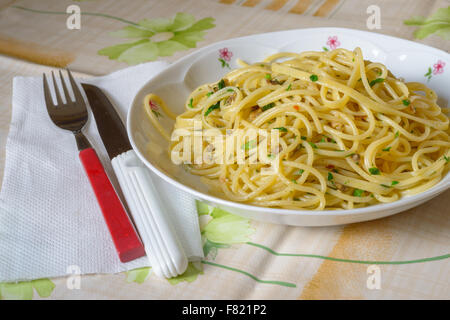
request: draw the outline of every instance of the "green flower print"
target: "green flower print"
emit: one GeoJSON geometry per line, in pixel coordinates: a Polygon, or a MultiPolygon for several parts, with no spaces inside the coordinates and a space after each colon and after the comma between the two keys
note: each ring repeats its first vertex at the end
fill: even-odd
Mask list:
{"type": "Polygon", "coordinates": [[[142,268],[134,269],[127,272],[126,273],[127,276],[126,281],[130,283],[133,282],[135,282],[141,284],[147,279],[150,274],[150,267],[144,267],[142,268]]]}
{"type": "Polygon", "coordinates": [[[414,32],[414,36],[418,39],[423,39],[432,34],[435,34],[445,39],[450,40],[450,6],[446,8],[441,8],[436,11],[433,15],[428,18],[417,16],[403,22],[406,25],[419,26],[419,28],[414,32]]]}
{"type": "Polygon", "coordinates": [[[208,220],[201,226],[201,230],[203,242],[203,248],[205,256],[215,259],[219,248],[228,248],[233,244],[244,243],[250,240],[250,236],[256,231],[251,228],[249,219],[228,213],[227,211],[209,206],[202,202],[197,201],[197,207],[198,213],[202,220],[208,220]]]}
{"type": "Polygon", "coordinates": [[[39,279],[37,280],[14,283],[0,283],[0,300],[31,300],[34,295],[34,289],[40,297],[45,298],[50,296],[53,291],[55,287],[54,283],[48,279],[39,279]]]}
{"type": "MultiPolygon", "coordinates": [[[[203,269],[201,263],[197,262],[189,262],[186,271],[182,274],[174,278],[168,279],[168,282],[173,285],[183,282],[192,282],[197,279],[198,275],[203,273],[203,269]]],[[[126,272],[127,276],[127,282],[132,283],[130,282],[135,282],[141,285],[149,277],[151,268],[149,267],[143,267],[126,272]]]]}
{"type": "Polygon", "coordinates": [[[199,274],[203,274],[203,268],[200,262],[189,262],[186,271],[182,274],[176,277],[167,280],[170,284],[175,285],[182,282],[188,282],[188,283],[192,282],[196,280],[199,274]]]}
{"type": "Polygon", "coordinates": [[[160,57],[173,55],[177,51],[181,51],[196,47],[198,41],[202,41],[205,34],[205,30],[215,27],[213,18],[209,17],[196,21],[194,16],[186,13],[177,13],[175,17],[171,19],[161,18],[140,20],[136,25],[129,25],[118,31],[111,33],[111,35],[122,38],[131,39],[137,39],[137,41],[115,45],[101,49],[98,54],[107,56],[112,59],[132,64],[136,64],[148,61],[152,61],[160,57]]]}

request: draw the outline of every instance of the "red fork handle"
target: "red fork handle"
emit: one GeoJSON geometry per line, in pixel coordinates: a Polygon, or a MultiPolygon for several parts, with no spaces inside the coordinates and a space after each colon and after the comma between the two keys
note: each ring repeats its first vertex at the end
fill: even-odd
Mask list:
{"type": "Polygon", "coordinates": [[[121,262],[127,262],[145,255],[145,250],[124,208],[122,203],[116,193],[94,149],[88,148],[80,151],[79,156],[93,189],[107,225],[121,262]]]}

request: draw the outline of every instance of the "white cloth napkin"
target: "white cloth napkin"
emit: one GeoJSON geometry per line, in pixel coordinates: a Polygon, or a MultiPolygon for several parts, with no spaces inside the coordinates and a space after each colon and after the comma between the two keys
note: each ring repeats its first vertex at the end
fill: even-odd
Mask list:
{"type": "MultiPolygon", "coordinates": [[[[46,111],[42,86],[42,77],[17,77],[13,79],[12,119],[6,149],[5,172],[0,197],[0,282],[18,281],[61,276],[78,269],[82,274],[93,273],[115,273],[149,265],[148,259],[143,257],[125,264],[120,262],[92,190],[78,157],[78,150],[72,133],[58,128],[52,123],[46,111]]],[[[194,199],[186,193],[171,186],[152,173],[153,178],[164,201],[175,215],[171,217],[179,239],[189,259],[196,260],[203,257],[198,218],[194,199]]],[[[84,81],[98,86],[106,92],[125,121],[127,109],[135,95],[144,83],[166,67],[167,63],[155,62],[124,69],[103,77],[89,78],[84,81]]],[[[112,182],[116,182],[112,168],[91,115],[84,131],[99,155],[112,182]]]]}

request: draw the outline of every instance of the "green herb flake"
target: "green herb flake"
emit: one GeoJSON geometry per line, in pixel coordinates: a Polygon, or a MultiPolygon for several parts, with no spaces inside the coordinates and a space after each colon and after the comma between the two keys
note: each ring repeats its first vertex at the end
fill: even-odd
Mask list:
{"type": "Polygon", "coordinates": [[[288,130],[284,127],[276,127],[278,128],[273,128],[277,130],[278,130],[282,132],[288,132],[288,130]]]}
{"type": "Polygon", "coordinates": [[[307,137],[305,136],[301,136],[302,141],[303,140],[307,140],[307,137]]]}
{"type": "Polygon", "coordinates": [[[218,88],[219,90],[224,88],[226,85],[224,79],[221,79],[218,84],[218,88]]]}
{"type": "Polygon", "coordinates": [[[383,149],[382,150],[382,151],[389,152],[391,148],[391,146],[388,147],[383,149]]]}
{"type": "Polygon", "coordinates": [[[446,164],[450,162],[450,157],[444,155],[443,158],[446,162],[446,164]]]}
{"type": "Polygon", "coordinates": [[[399,181],[392,181],[391,186],[393,186],[399,184],[399,181]]]}
{"type": "Polygon", "coordinates": [[[382,78],[379,78],[375,79],[371,81],[370,81],[369,85],[372,87],[373,86],[377,83],[380,83],[384,81],[386,79],[382,78]]]}
{"type": "Polygon", "coordinates": [[[353,196],[357,197],[361,197],[364,192],[364,190],[358,189],[354,189],[353,194],[353,196]]]}
{"type": "Polygon", "coordinates": [[[316,82],[318,80],[318,76],[314,74],[310,76],[310,80],[313,82],[316,82]]]}
{"type": "Polygon", "coordinates": [[[390,188],[392,186],[384,185],[386,184],[382,184],[380,185],[386,188],[390,188]]]}
{"type": "Polygon", "coordinates": [[[213,94],[215,93],[211,91],[212,92],[209,92],[205,95],[208,97],[209,97],[213,94]]]}
{"type": "Polygon", "coordinates": [[[226,92],[234,92],[234,89],[230,88],[226,90],[228,91],[226,92]]]}
{"type": "Polygon", "coordinates": [[[272,78],[270,74],[266,74],[265,77],[267,80],[271,80],[272,78]]]}
{"type": "Polygon", "coordinates": [[[402,101],[403,105],[408,106],[410,105],[410,101],[406,99],[405,99],[403,100],[402,101]]]}
{"type": "Polygon", "coordinates": [[[318,149],[317,145],[311,142],[307,142],[311,145],[312,148],[317,149],[318,149]]]}
{"type": "Polygon", "coordinates": [[[330,172],[328,172],[328,178],[327,176],[328,181],[332,181],[334,178],[332,173],[330,172]]]}
{"type": "Polygon", "coordinates": [[[190,108],[193,108],[193,98],[191,98],[188,105],[190,108]]]}
{"type": "Polygon", "coordinates": [[[291,181],[296,184],[297,184],[297,181],[294,179],[291,180],[291,181]]]}
{"type": "Polygon", "coordinates": [[[294,174],[300,175],[304,173],[304,169],[300,169],[294,174]]]}
{"type": "Polygon", "coordinates": [[[212,111],[216,109],[220,109],[220,103],[219,101],[215,104],[210,106],[207,110],[204,115],[205,117],[209,115],[212,111]]]}
{"type": "Polygon", "coordinates": [[[248,150],[252,149],[256,147],[256,140],[251,140],[249,141],[244,144],[243,144],[241,148],[244,150],[248,150]]]}
{"type": "Polygon", "coordinates": [[[380,175],[380,170],[378,168],[374,167],[370,168],[369,169],[370,174],[375,175],[380,175]]]}
{"type": "Polygon", "coordinates": [[[271,103],[270,103],[262,107],[262,111],[265,111],[274,107],[275,105],[275,103],[273,102],[271,103]]]}
{"type": "Polygon", "coordinates": [[[286,90],[286,91],[290,91],[292,86],[292,84],[289,84],[289,85],[286,90]]]}
{"type": "Polygon", "coordinates": [[[395,138],[398,138],[399,136],[399,131],[396,131],[395,136],[395,138]]]}

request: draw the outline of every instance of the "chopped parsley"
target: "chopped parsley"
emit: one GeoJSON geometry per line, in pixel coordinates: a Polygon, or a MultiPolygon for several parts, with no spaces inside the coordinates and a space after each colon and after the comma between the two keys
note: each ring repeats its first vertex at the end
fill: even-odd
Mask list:
{"type": "Polygon", "coordinates": [[[378,168],[374,167],[370,168],[369,169],[370,174],[375,175],[380,175],[380,170],[378,168]]]}
{"type": "Polygon", "coordinates": [[[312,148],[317,149],[318,149],[317,145],[311,142],[307,142],[311,145],[312,148]]]}
{"type": "Polygon", "coordinates": [[[234,92],[234,89],[230,88],[226,90],[228,91],[226,92],[234,92]]]}
{"type": "Polygon", "coordinates": [[[218,88],[219,90],[224,88],[226,85],[224,79],[221,79],[218,84],[218,88]]]}
{"type": "Polygon", "coordinates": [[[271,103],[270,103],[262,107],[262,111],[265,111],[274,107],[275,105],[275,103],[273,102],[271,103]]]}
{"type": "Polygon", "coordinates": [[[276,127],[278,128],[273,128],[277,130],[278,130],[282,132],[288,132],[288,130],[284,127],[276,127]]]}
{"type": "Polygon", "coordinates": [[[395,138],[398,138],[399,136],[399,131],[396,131],[395,136],[395,138]]]}
{"type": "Polygon", "coordinates": [[[213,94],[215,93],[211,91],[212,92],[209,92],[205,95],[208,97],[212,95],[213,94]]]}
{"type": "Polygon", "coordinates": [[[252,149],[256,147],[256,140],[251,140],[249,141],[244,144],[243,144],[241,148],[244,150],[248,150],[252,149]]]}
{"type": "Polygon", "coordinates": [[[390,188],[395,185],[399,183],[398,181],[393,181],[392,180],[391,185],[382,184],[380,185],[386,188],[390,188]]]}
{"type": "Polygon", "coordinates": [[[305,136],[301,136],[302,141],[303,140],[307,140],[307,137],[305,136]]]}
{"type": "Polygon", "coordinates": [[[353,194],[353,196],[357,197],[361,197],[364,192],[364,190],[358,189],[354,189],[353,194]]]}
{"type": "Polygon", "coordinates": [[[386,79],[382,78],[379,78],[375,79],[371,81],[370,81],[369,85],[372,87],[373,86],[377,83],[380,83],[384,81],[386,79]]]}
{"type": "Polygon", "coordinates": [[[272,78],[270,74],[266,74],[265,77],[267,80],[271,80],[272,78]]]}
{"type": "Polygon", "coordinates": [[[300,169],[294,174],[300,175],[304,173],[304,169],[300,169]]]}
{"type": "Polygon", "coordinates": [[[328,172],[328,178],[327,176],[328,181],[332,181],[334,178],[332,173],[330,172],[328,172]]]}
{"type": "Polygon", "coordinates": [[[402,101],[403,105],[408,106],[410,105],[410,101],[406,99],[405,99],[403,100],[402,101]]]}
{"type": "Polygon", "coordinates": [[[291,181],[296,184],[297,184],[297,181],[294,179],[291,180],[291,181]]]}
{"type": "Polygon", "coordinates": [[[388,147],[383,149],[382,150],[382,151],[389,152],[391,148],[391,146],[388,147]]]}
{"type": "Polygon", "coordinates": [[[286,90],[286,91],[290,91],[291,90],[291,86],[292,86],[290,83],[289,85],[286,90]]]}
{"type": "Polygon", "coordinates": [[[215,104],[210,106],[207,110],[204,115],[207,116],[214,110],[216,109],[220,109],[220,101],[219,101],[215,104]]]}
{"type": "Polygon", "coordinates": [[[314,82],[316,82],[318,80],[318,76],[314,74],[310,76],[310,80],[314,82]]]}
{"type": "Polygon", "coordinates": [[[446,162],[446,164],[450,162],[450,157],[448,157],[444,155],[443,157],[446,162]]]}
{"type": "Polygon", "coordinates": [[[193,98],[191,98],[188,105],[190,108],[193,108],[193,98]]]}

